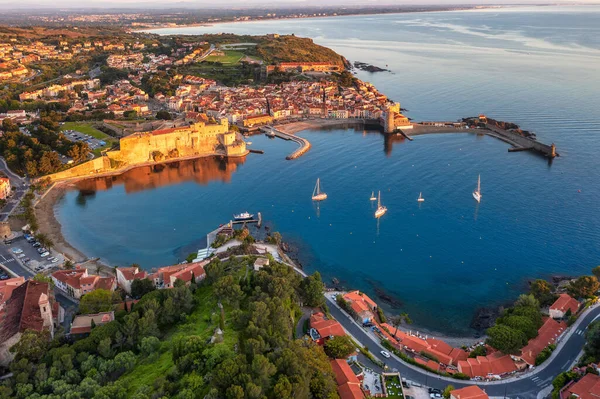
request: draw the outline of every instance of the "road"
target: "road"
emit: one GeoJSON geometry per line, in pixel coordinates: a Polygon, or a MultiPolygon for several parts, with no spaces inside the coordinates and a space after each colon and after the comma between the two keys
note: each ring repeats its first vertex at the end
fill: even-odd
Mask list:
{"type": "Polygon", "coordinates": [[[1,211],[0,216],[0,221],[6,221],[15,208],[16,208],[27,191],[28,187],[28,180],[19,176],[10,170],[5,162],[4,158],[0,157],[0,169],[9,179],[11,183],[11,186],[15,188],[11,196],[7,199],[7,203],[1,211]]]}
{"type": "Polygon", "coordinates": [[[485,390],[489,396],[529,399],[527,398],[537,398],[541,391],[551,385],[552,381],[557,374],[570,368],[585,344],[584,330],[595,318],[600,317],[600,306],[596,306],[579,319],[573,327],[573,333],[563,338],[563,342],[546,362],[536,370],[522,375],[517,378],[510,378],[504,381],[484,382],[473,381],[465,382],[431,373],[399,360],[395,355],[388,359],[383,359],[379,352],[385,349],[365,328],[361,327],[348,315],[340,309],[330,295],[326,294],[331,315],[340,322],[347,331],[364,346],[368,347],[371,352],[381,359],[386,361],[389,368],[398,370],[403,378],[430,387],[442,389],[451,384],[457,388],[475,384],[485,390]]]}

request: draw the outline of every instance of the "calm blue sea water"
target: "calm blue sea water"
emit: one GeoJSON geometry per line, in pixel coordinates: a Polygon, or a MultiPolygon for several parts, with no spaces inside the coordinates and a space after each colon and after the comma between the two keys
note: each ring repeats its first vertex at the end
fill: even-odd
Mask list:
{"type": "Polygon", "coordinates": [[[147,169],[112,180],[113,187],[84,198],[76,191],[69,192],[55,209],[67,239],[91,256],[98,256],[115,265],[137,262],[148,268],[176,262],[184,248],[241,210],[261,211],[276,229],[302,249],[302,262],[309,271],[318,270],[328,279],[335,277],[376,297],[376,286],[399,300],[418,325],[449,334],[465,334],[476,307],[505,303],[523,290],[527,279],[558,274],[581,274],[600,263],[600,180],[600,137],[600,7],[584,7],[543,7],[482,11],[366,16],[232,24],[163,31],[169,33],[227,32],[256,34],[287,33],[311,37],[351,59],[391,68],[392,73],[358,74],[409,110],[408,115],[417,120],[452,120],[481,113],[520,124],[523,128],[535,131],[542,142],[556,142],[561,157],[552,162],[528,153],[507,153],[507,145],[491,138],[465,134],[419,136],[412,142],[389,142],[379,133],[341,129],[301,133],[314,144],[310,152],[294,162],[283,159],[295,148],[291,143],[254,136],[252,147],[266,150],[264,155],[251,154],[241,165],[229,165],[207,159],[154,173],[147,169]],[[382,190],[382,200],[390,210],[378,223],[373,217],[373,205],[368,199],[372,190],[382,190]],[[317,210],[310,197],[317,176],[330,197],[317,210]],[[470,195],[481,173],[483,200],[478,206],[470,195]],[[421,191],[427,201],[420,205],[415,200],[421,191]]]}

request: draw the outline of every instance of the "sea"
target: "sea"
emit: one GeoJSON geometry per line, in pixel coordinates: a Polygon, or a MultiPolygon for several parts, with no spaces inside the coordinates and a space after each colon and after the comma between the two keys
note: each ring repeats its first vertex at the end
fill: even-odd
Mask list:
{"type": "Polygon", "coordinates": [[[480,114],[515,123],[537,134],[539,141],[556,144],[560,156],[552,161],[529,152],[509,153],[506,142],[471,133],[421,135],[410,141],[355,127],[305,131],[298,134],[312,142],[311,151],[293,162],[284,158],[297,147],[294,143],[258,135],[250,138],[252,148],[265,151],[234,162],[211,158],[132,170],[118,177],[82,182],[59,201],[54,209],[66,239],[90,257],[99,257],[112,265],[140,264],[147,269],[179,262],[202,246],[205,235],[241,211],[260,212],[267,227],[284,235],[307,272],[319,271],[328,284],[335,278],[342,286],[363,291],[380,303],[388,314],[408,312],[416,326],[453,337],[475,334],[470,325],[477,308],[504,306],[526,290],[530,279],[587,274],[600,260],[600,20],[600,6],[532,6],[459,11],[357,16],[218,24],[210,26],[156,30],[161,34],[193,34],[225,32],[240,34],[292,34],[313,38],[316,43],[330,47],[351,61],[362,61],[390,70],[377,73],[358,71],[356,77],[369,82],[403,107],[412,120],[454,120],[480,114]],[[388,212],[376,221],[371,194],[379,192],[388,212]],[[317,205],[310,199],[317,177],[329,198],[317,205]],[[483,200],[478,204],[471,195],[480,174],[483,200]],[[420,192],[426,201],[416,202],[420,192]]]}

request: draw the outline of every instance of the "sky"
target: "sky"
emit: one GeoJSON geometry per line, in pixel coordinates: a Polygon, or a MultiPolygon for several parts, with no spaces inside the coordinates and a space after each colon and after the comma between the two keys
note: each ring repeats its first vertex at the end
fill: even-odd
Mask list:
{"type": "MultiPolygon", "coordinates": [[[[49,9],[72,8],[136,8],[140,9],[149,8],[199,8],[203,7],[216,8],[237,8],[266,7],[273,8],[291,6],[348,6],[357,5],[366,6],[371,5],[375,6],[396,5],[420,5],[487,4],[533,4],[548,3],[548,0],[273,0],[269,1],[261,0],[88,0],[84,1],[78,0],[0,0],[0,8],[4,9],[15,8],[42,8],[49,9]]],[[[562,3],[581,3],[588,4],[600,2],[600,0],[563,0],[562,3]]]]}

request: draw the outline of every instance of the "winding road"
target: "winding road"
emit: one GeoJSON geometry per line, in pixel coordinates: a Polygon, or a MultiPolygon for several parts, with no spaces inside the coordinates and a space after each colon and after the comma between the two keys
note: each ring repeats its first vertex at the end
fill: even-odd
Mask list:
{"type": "Polygon", "coordinates": [[[380,359],[385,361],[389,368],[398,370],[403,378],[422,385],[443,390],[448,384],[458,388],[474,384],[482,387],[490,397],[528,398],[544,398],[549,394],[552,381],[558,374],[570,368],[582,350],[585,342],[584,331],[591,322],[600,316],[600,306],[596,305],[585,311],[567,332],[549,359],[542,365],[529,372],[498,381],[488,382],[475,381],[467,382],[441,376],[424,370],[404,362],[394,355],[388,359],[382,359],[378,352],[385,349],[376,337],[370,333],[368,329],[358,325],[351,317],[339,308],[330,294],[326,294],[331,315],[342,324],[346,331],[356,339],[361,345],[365,346],[380,359]]]}

